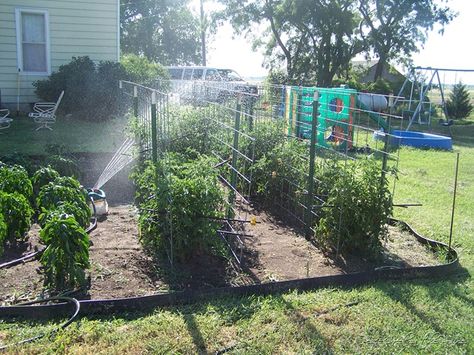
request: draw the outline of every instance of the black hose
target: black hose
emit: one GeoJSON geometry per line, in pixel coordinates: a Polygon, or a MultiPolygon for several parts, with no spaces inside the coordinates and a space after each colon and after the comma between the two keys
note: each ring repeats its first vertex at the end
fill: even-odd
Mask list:
{"type": "Polygon", "coordinates": [[[74,298],[61,296],[57,296],[39,300],[31,301],[22,303],[15,306],[29,306],[35,304],[47,302],[52,301],[65,301],[69,303],[73,303],[75,307],[75,310],[73,314],[67,321],[63,323],[55,329],[49,332],[45,332],[30,338],[22,340],[18,342],[0,346],[0,351],[9,348],[16,346],[21,345],[35,341],[44,337],[47,335],[53,335],[58,331],[64,329],[72,323],[78,315],[80,310],[80,304],[78,300],[74,298]]]}

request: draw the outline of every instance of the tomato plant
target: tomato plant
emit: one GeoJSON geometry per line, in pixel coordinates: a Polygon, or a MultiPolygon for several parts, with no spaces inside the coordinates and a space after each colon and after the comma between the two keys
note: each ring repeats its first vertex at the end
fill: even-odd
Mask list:
{"type": "Polygon", "coordinates": [[[344,166],[339,167],[338,175],[333,177],[327,200],[327,208],[323,208],[323,215],[316,228],[315,238],[324,248],[341,252],[358,253],[370,257],[377,257],[381,248],[381,239],[388,234],[387,222],[392,210],[392,199],[387,180],[381,181],[380,163],[373,160],[368,159],[353,162],[344,166]]]}
{"type": "Polygon", "coordinates": [[[203,157],[190,161],[184,160],[183,155],[171,154],[166,154],[155,167],[150,163],[142,173],[135,175],[135,181],[138,186],[140,218],[139,217],[140,240],[147,249],[156,253],[162,253],[169,249],[172,237],[173,253],[178,260],[183,261],[196,254],[217,251],[221,245],[216,233],[219,223],[204,217],[213,216],[219,217],[223,215],[224,193],[218,179],[216,169],[212,169],[216,161],[208,157],[203,157]]]}
{"type": "Polygon", "coordinates": [[[45,284],[52,289],[57,290],[73,289],[77,287],[84,287],[86,282],[85,271],[90,265],[89,258],[89,236],[73,217],[66,214],[56,215],[51,217],[40,232],[41,242],[47,246],[40,260],[45,274],[45,284]]]}

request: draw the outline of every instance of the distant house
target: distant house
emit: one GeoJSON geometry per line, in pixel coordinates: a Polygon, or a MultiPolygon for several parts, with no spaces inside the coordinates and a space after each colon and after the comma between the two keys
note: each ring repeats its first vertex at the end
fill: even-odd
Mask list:
{"type": "MultiPolygon", "coordinates": [[[[353,61],[351,62],[353,69],[360,73],[359,81],[363,83],[367,83],[374,82],[376,67],[378,63],[378,60],[369,60],[365,61],[353,61]]],[[[392,83],[396,83],[404,81],[406,77],[401,73],[394,67],[389,64],[386,64],[383,69],[382,74],[382,78],[392,83]]]]}
{"type": "Polygon", "coordinates": [[[34,94],[33,82],[45,78],[62,65],[70,62],[73,57],[88,55],[93,61],[108,60],[115,61],[119,60],[120,37],[119,32],[120,6],[118,0],[0,0],[0,105],[16,110],[18,103],[21,110],[28,110],[28,104],[38,100],[34,94]]]}

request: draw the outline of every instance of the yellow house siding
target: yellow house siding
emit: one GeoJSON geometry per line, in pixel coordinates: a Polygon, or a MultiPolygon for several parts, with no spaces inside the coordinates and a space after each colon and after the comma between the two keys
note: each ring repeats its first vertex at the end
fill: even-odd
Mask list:
{"type": "Polygon", "coordinates": [[[68,63],[74,57],[88,55],[93,61],[101,61],[106,60],[117,61],[119,57],[118,0],[0,0],[0,85],[2,105],[12,107],[16,106],[18,92],[20,96],[20,104],[30,103],[39,100],[34,94],[33,82],[48,77],[44,75],[18,73],[17,36],[16,32],[15,9],[47,10],[49,19],[50,67],[51,72],[57,71],[60,65],[68,63]]]}

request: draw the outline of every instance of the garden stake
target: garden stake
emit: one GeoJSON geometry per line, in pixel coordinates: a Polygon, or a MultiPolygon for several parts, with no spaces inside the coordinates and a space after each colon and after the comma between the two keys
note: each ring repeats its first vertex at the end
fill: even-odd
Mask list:
{"type": "Polygon", "coordinates": [[[306,210],[306,216],[305,220],[306,226],[306,239],[309,240],[311,236],[312,226],[312,207],[314,203],[314,178],[315,162],[316,146],[318,119],[319,96],[319,92],[315,89],[313,100],[312,125],[311,132],[309,166],[308,189],[308,196],[306,210]]]}
{"type": "Polygon", "coordinates": [[[450,231],[448,249],[449,253],[451,249],[452,237],[454,220],[455,208],[457,189],[458,172],[459,162],[459,158],[460,154],[458,151],[456,159],[455,172],[454,188],[453,197],[452,210],[451,214],[450,231]]]}

